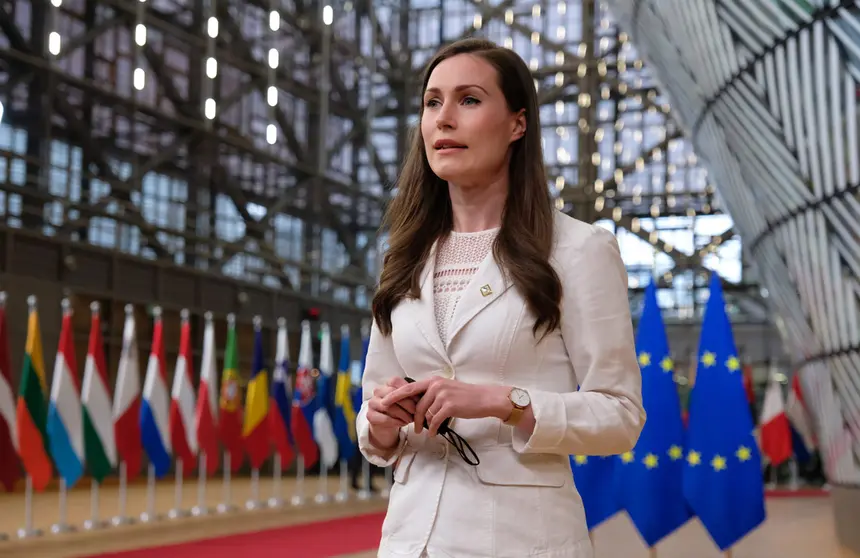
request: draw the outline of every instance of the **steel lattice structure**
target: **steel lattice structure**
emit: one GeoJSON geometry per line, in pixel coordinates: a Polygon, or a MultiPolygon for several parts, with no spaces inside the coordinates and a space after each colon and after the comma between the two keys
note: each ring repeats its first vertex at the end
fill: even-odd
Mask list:
{"type": "Polygon", "coordinates": [[[860,274],[860,201],[860,152],[858,148],[858,81],[860,77],[860,2],[831,0],[704,0],[686,1],[613,0],[609,3],[669,94],[686,136],[691,139],[719,183],[721,197],[747,243],[747,250],[767,291],[788,346],[793,348],[816,412],[822,451],[830,477],[834,482],[853,483],[860,481],[860,274]]]}

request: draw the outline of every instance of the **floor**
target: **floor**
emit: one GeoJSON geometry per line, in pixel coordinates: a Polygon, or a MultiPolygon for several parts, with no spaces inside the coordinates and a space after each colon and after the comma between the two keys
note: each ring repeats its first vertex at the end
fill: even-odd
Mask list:
{"type": "MultiPolygon", "coordinates": [[[[361,502],[354,498],[349,503],[312,504],[297,508],[288,505],[284,508],[174,521],[167,520],[154,524],[63,535],[49,535],[30,540],[0,542],[0,556],[13,558],[38,556],[44,558],[68,558],[87,554],[143,547],[154,542],[165,544],[302,522],[320,520],[385,509],[386,501],[378,498],[361,502]]],[[[831,506],[827,497],[775,498],[768,500],[768,520],[764,526],[744,540],[734,549],[731,558],[807,558],[813,555],[822,558],[860,558],[841,553],[835,539],[831,506]]],[[[655,558],[642,546],[636,533],[626,516],[618,516],[594,531],[596,558],[655,558]]],[[[658,558],[725,558],[714,547],[699,523],[693,521],[656,548],[658,558]]],[[[23,523],[23,496],[0,494],[0,533],[13,534],[23,523]]],[[[56,492],[47,492],[34,497],[34,516],[36,527],[49,531],[58,516],[58,496],[56,492]]],[[[79,525],[90,516],[90,491],[83,486],[68,495],[68,522],[79,525]]],[[[111,517],[117,513],[117,489],[116,485],[102,487],[99,502],[102,517],[111,517]]],[[[128,490],[128,513],[136,516],[146,508],[146,485],[135,485],[128,490]]],[[[175,491],[172,481],[160,483],[157,489],[156,510],[165,514],[174,504],[175,491]]],[[[234,504],[242,504],[251,496],[251,482],[240,478],[232,486],[234,504]]],[[[214,507],[222,498],[220,479],[207,486],[206,504],[214,507]]],[[[196,483],[184,487],[182,507],[187,508],[196,503],[196,483]]],[[[284,479],[279,493],[288,500],[295,490],[295,480],[284,479]]],[[[271,479],[262,479],[258,492],[263,499],[273,495],[271,479]]],[[[309,496],[318,490],[317,479],[308,479],[304,489],[309,496]]],[[[369,552],[340,558],[370,558],[375,556],[375,550],[369,552]]],[[[329,479],[328,491],[333,494],[337,489],[337,479],[329,479]]]]}

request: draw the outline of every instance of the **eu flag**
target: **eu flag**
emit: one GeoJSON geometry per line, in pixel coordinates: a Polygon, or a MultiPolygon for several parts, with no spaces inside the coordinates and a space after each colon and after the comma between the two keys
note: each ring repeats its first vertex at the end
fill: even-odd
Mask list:
{"type": "Polygon", "coordinates": [[[684,497],[682,485],[684,434],[679,397],[673,377],[674,368],[654,284],[650,283],[645,291],[644,305],[638,328],[636,346],[642,377],[642,401],[648,417],[634,450],[620,456],[618,476],[620,505],[627,512],[646,544],[651,547],[685,523],[691,517],[684,497]]]}
{"type": "Polygon", "coordinates": [[[618,462],[617,456],[596,456],[576,455],[569,458],[573,473],[574,483],[582,499],[588,530],[592,530],[613,516],[620,511],[619,501],[617,497],[616,482],[616,469],[618,462]]]}
{"type": "Polygon", "coordinates": [[[714,271],[710,283],[710,297],[706,307],[701,333],[695,382],[690,397],[684,484],[684,494],[692,510],[699,518],[719,548],[724,552],[765,520],[764,487],[760,456],[753,431],[754,425],[745,393],[740,365],[725,304],[719,276],[714,271]]]}

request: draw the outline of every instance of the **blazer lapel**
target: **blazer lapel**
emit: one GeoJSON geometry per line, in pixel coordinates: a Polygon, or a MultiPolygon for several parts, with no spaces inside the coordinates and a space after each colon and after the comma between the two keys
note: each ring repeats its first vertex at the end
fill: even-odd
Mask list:
{"type": "Polygon", "coordinates": [[[414,306],[414,317],[416,326],[428,342],[449,365],[450,359],[441,339],[435,317],[434,298],[434,284],[433,277],[435,266],[437,244],[435,242],[429,254],[420,278],[420,299],[411,301],[414,306]]]}
{"type": "Polygon", "coordinates": [[[496,261],[492,249],[485,258],[461,295],[456,307],[449,330],[448,341],[448,346],[467,323],[485,308],[499,298],[510,288],[511,284],[496,261]]]}

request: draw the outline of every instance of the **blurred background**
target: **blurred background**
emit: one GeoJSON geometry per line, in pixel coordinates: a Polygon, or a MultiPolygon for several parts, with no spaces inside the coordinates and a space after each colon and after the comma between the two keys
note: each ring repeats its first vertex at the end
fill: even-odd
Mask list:
{"type": "MultiPolygon", "coordinates": [[[[787,400],[800,393],[813,433],[782,463],[763,465],[762,476],[780,507],[767,522],[787,522],[754,548],[775,549],[802,517],[824,521],[798,528],[838,552],[860,551],[855,519],[860,513],[860,156],[857,112],[860,65],[860,3],[846,0],[335,0],[5,0],[0,3],[0,285],[6,294],[10,394],[17,394],[25,354],[28,296],[37,298],[49,387],[60,334],[63,299],[70,300],[78,374],[83,375],[90,330],[90,302],[100,302],[106,382],[113,389],[122,352],[125,306],[132,303],[140,349],[141,379],[152,340],[154,307],[162,312],[168,381],[179,353],[180,311],[188,308],[197,387],[206,311],[213,314],[220,377],[228,313],[237,319],[239,385],[244,388],[253,376],[254,316],[262,317],[262,348],[270,361],[276,354],[276,319],[286,317],[292,363],[299,353],[301,321],[311,323],[315,359],[321,352],[320,323],[331,324],[335,344],[342,325],[350,326],[353,380],[361,376],[361,337],[387,241],[379,226],[385,204],[396,194],[396,177],[419,109],[421,69],[439,46],[465,36],[483,36],[514,50],[529,64],[540,99],[544,152],[557,209],[615,233],[629,274],[629,303],[637,326],[646,285],[654,280],[683,409],[695,380],[711,271],[720,275],[752,417],[759,423],[767,386],[774,380],[787,400]]],[[[84,555],[96,539],[177,537],[174,522],[140,531],[147,535],[67,534],[14,540],[25,519],[23,478],[3,497],[0,554],[52,547],[60,555],[84,555]]],[[[33,499],[35,527],[48,529],[57,517],[56,485],[33,499]]],[[[91,517],[90,490],[69,491],[69,525],[91,517]]],[[[599,556],[634,556],[648,551],[600,551],[616,537],[595,532],[599,556]]],[[[173,500],[173,475],[159,481],[165,511],[173,500]]],[[[385,503],[373,493],[356,505],[377,513],[385,503]]],[[[795,556],[782,550],[743,550],[738,556],[795,556]]],[[[235,493],[251,488],[246,466],[235,478],[235,493]]],[[[341,556],[349,552],[298,550],[296,556],[341,556]]],[[[714,551],[703,531],[688,535],[705,545],[697,557],[714,551]]],[[[221,498],[221,474],[210,480],[209,498],[221,498]]],[[[317,490],[318,467],[308,469],[308,496],[317,490]]],[[[327,472],[333,496],[340,481],[337,467],[327,472]]],[[[383,496],[388,473],[373,472],[383,496]]],[[[608,525],[636,543],[633,529],[608,525]]],[[[141,474],[139,504],[145,506],[146,478],[141,474]]],[[[269,461],[259,473],[267,484],[273,472],[269,461]]],[[[116,496],[103,489],[104,506],[114,506],[116,496]]],[[[266,515],[272,527],[286,515],[266,515]]],[[[188,479],[186,503],[196,498],[188,479]]],[[[340,516],[359,513],[344,504],[340,516]]]]}

